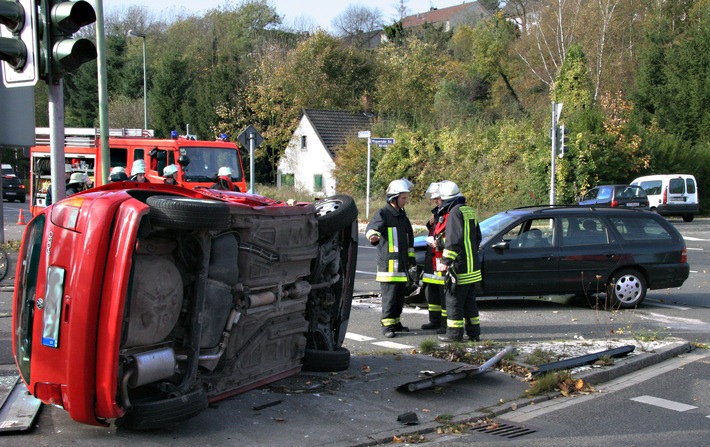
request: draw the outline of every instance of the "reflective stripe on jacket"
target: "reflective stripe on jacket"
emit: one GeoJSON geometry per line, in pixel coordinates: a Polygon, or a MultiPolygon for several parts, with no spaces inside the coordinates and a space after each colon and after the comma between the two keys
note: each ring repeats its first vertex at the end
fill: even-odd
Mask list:
{"type": "Polygon", "coordinates": [[[368,239],[373,235],[379,236],[381,241],[377,244],[378,256],[376,281],[383,282],[408,282],[407,271],[409,264],[414,264],[413,231],[411,224],[404,210],[397,210],[389,204],[377,211],[367,226],[366,235],[368,239]]]}
{"type": "Polygon", "coordinates": [[[482,280],[478,250],[480,242],[482,238],[478,222],[474,210],[463,203],[452,208],[447,222],[445,247],[442,260],[448,266],[453,269],[457,276],[458,284],[471,284],[482,280]]]}

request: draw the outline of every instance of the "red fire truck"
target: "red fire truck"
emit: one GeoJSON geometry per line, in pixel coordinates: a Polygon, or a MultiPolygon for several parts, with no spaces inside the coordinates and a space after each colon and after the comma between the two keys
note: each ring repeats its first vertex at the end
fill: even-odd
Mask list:
{"type": "MultiPolygon", "coordinates": [[[[232,181],[243,193],[247,189],[239,151],[237,144],[219,139],[214,141],[197,140],[192,136],[180,136],[170,139],[155,139],[152,130],[138,129],[109,129],[110,167],[124,167],[129,174],[135,160],[145,160],[146,178],[153,183],[163,183],[163,168],[174,163],[179,167],[177,178],[179,186],[191,189],[198,187],[209,187],[214,184],[218,170],[222,167],[229,167],[233,173],[232,181]]],[[[108,180],[94,178],[100,171],[101,161],[100,130],[92,128],[65,128],[65,164],[70,165],[72,172],[84,172],[95,185],[105,184],[108,180]]],[[[44,207],[47,190],[50,186],[51,174],[50,163],[49,128],[36,128],[36,145],[30,148],[31,165],[30,208],[33,215],[37,215],[44,207]]]]}

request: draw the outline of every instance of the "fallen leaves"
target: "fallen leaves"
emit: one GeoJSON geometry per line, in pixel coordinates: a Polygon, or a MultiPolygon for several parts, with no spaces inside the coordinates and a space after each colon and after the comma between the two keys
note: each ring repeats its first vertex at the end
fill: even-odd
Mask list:
{"type": "Polygon", "coordinates": [[[558,383],[558,388],[563,396],[568,397],[575,394],[589,394],[596,391],[592,386],[585,382],[581,379],[576,379],[568,378],[558,383]]]}

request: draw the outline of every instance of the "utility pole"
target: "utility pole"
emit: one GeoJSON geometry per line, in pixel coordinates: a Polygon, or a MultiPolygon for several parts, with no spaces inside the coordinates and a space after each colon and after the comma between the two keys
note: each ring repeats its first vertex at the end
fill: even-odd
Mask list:
{"type": "Polygon", "coordinates": [[[562,111],[563,103],[555,103],[553,100],[552,105],[551,147],[551,174],[550,189],[549,204],[554,206],[556,195],[555,191],[556,173],[557,143],[558,127],[558,123],[561,112],[562,111]]]}

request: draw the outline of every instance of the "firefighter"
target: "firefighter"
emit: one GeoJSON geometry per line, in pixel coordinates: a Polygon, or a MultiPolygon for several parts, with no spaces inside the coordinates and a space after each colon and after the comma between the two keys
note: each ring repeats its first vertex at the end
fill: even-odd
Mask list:
{"type": "Polygon", "coordinates": [[[391,181],[386,191],[386,205],[375,213],[366,230],[366,236],[370,243],[378,247],[378,256],[376,280],[380,283],[382,300],[382,309],[381,322],[383,335],[388,338],[394,338],[397,332],[409,332],[408,328],[402,325],[400,320],[409,279],[408,273],[409,267],[416,267],[413,243],[414,239],[412,227],[404,209],[413,186],[411,182],[405,179],[391,181]]]}
{"type": "Polygon", "coordinates": [[[232,180],[233,176],[233,170],[229,167],[224,166],[219,168],[216,179],[215,183],[211,187],[211,189],[226,190],[240,192],[239,187],[233,184],[232,180]]]}
{"type": "Polygon", "coordinates": [[[474,210],[467,204],[455,182],[443,181],[439,189],[442,201],[442,212],[450,213],[446,221],[444,248],[439,271],[445,272],[445,280],[447,319],[447,332],[439,336],[439,340],[446,342],[462,342],[464,329],[470,341],[480,341],[480,322],[475,293],[476,284],[482,280],[478,250],[482,238],[480,227],[474,210]]]}
{"type": "Polygon", "coordinates": [[[437,330],[437,333],[444,333],[446,313],[444,295],[444,279],[443,272],[437,270],[437,266],[441,261],[446,220],[448,213],[442,214],[441,204],[442,204],[441,194],[439,190],[440,182],[430,183],[424,196],[433,200],[436,206],[431,210],[432,215],[426,226],[428,230],[426,255],[424,261],[422,278],[424,293],[427,302],[429,322],[422,325],[421,330],[437,330]]]}
{"type": "Polygon", "coordinates": [[[139,182],[148,182],[145,176],[145,169],[146,165],[144,160],[138,159],[133,162],[131,169],[131,176],[129,180],[139,182]]]}
{"type": "Polygon", "coordinates": [[[178,172],[178,167],[174,164],[170,164],[164,168],[163,172],[164,182],[165,184],[169,184],[176,185],[177,181],[176,176],[178,172]]]}
{"type": "MultiPolygon", "coordinates": [[[[52,197],[51,184],[50,182],[47,186],[45,200],[45,206],[47,206],[51,205],[53,200],[52,197]]],[[[72,165],[67,163],[65,165],[65,181],[68,185],[68,183],[71,177],[72,171],[72,165]]]]}
{"type": "Polygon", "coordinates": [[[71,174],[70,179],[66,187],[66,197],[81,192],[87,189],[88,177],[85,173],[81,172],[75,172],[71,174]]]}

